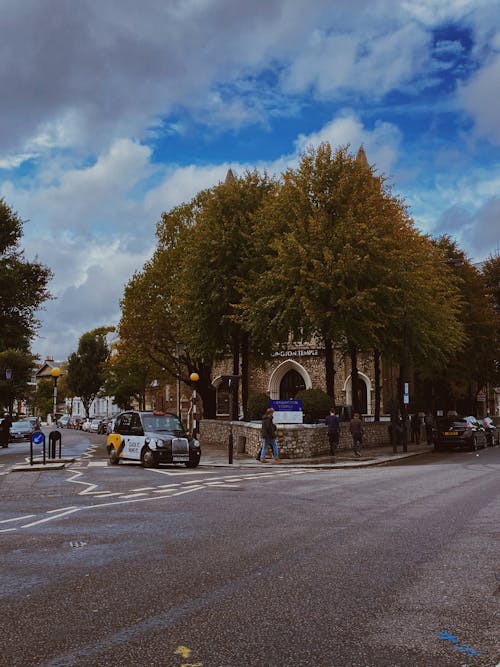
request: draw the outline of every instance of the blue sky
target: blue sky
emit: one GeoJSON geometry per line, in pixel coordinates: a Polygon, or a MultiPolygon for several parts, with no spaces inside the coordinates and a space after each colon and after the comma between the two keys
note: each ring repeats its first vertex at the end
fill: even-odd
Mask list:
{"type": "Polygon", "coordinates": [[[223,179],[229,167],[237,173],[253,167],[276,175],[297,163],[304,148],[328,140],[334,147],[350,144],[354,153],[362,143],[370,163],[389,178],[395,192],[404,198],[419,229],[431,234],[449,233],[475,262],[500,249],[500,41],[498,0],[255,0],[250,4],[226,0],[60,0],[0,0],[2,120],[0,127],[0,195],[26,221],[23,243],[28,258],[37,257],[55,271],[50,288],[55,297],[40,314],[42,325],[33,351],[63,359],[76,348],[80,334],[97,326],[118,323],[123,286],[153,253],[155,226],[162,213],[223,179]]]}

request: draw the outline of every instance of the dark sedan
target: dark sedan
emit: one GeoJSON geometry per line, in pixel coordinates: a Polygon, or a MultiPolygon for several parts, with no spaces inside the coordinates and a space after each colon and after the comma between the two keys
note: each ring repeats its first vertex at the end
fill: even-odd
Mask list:
{"type": "Polygon", "coordinates": [[[436,425],[433,430],[433,439],[435,450],[452,449],[465,449],[473,451],[487,446],[486,434],[483,426],[473,417],[464,417],[455,416],[438,418],[436,425]]]}
{"type": "Polygon", "coordinates": [[[32,433],[34,432],[34,428],[31,422],[27,420],[21,420],[13,423],[10,429],[9,441],[13,442],[24,441],[30,441],[32,433]]]}

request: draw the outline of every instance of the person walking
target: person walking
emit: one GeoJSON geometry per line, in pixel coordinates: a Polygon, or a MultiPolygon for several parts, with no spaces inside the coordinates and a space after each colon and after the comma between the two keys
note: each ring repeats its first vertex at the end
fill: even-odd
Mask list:
{"type": "Polygon", "coordinates": [[[272,408],[268,408],[262,420],[261,434],[263,439],[262,448],[260,454],[260,463],[266,463],[266,459],[267,449],[270,444],[272,446],[273,456],[276,463],[281,463],[276,435],[277,428],[273,420],[274,411],[272,408]]]}
{"type": "Polygon", "coordinates": [[[1,445],[3,448],[7,448],[9,442],[10,428],[12,425],[12,420],[10,414],[5,413],[4,417],[0,426],[0,431],[1,445]]]}
{"type": "Polygon", "coordinates": [[[339,442],[340,430],[340,421],[334,407],[331,407],[330,414],[326,417],[325,424],[326,422],[330,451],[331,455],[334,456],[336,452],[339,442]]]}
{"type": "Polygon", "coordinates": [[[362,421],[359,413],[355,412],[350,423],[350,432],[352,436],[353,443],[352,446],[353,452],[355,456],[360,457],[361,455],[361,450],[364,431],[362,421]]]}

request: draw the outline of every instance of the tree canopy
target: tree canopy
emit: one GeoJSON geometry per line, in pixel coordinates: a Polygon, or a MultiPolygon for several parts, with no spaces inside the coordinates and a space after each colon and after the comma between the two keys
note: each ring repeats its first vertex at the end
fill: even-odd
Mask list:
{"type": "Polygon", "coordinates": [[[19,247],[23,224],[19,216],[0,198],[0,351],[8,349],[21,349],[28,350],[39,324],[35,313],[50,296],[47,290],[47,284],[52,275],[50,269],[37,261],[30,262],[25,259],[23,251],[19,247]]]}
{"type": "Polygon", "coordinates": [[[68,358],[67,375],[66,380],[68,388],[77,396],[81,398],[88,418],[90,405],[99,393],[104,381],[104,365],[109,356],[109,347],[106,340],[107,334],[113,331],[113,327],[101,327],[85,333],[80,338],[77,351],[71,354],[68,358]]]}
{"type": "MultiPolygon", "coordinates": [[[[245,382],[249,356],[267,360],[275,350],[293,341],[320,340],[325,348],[325,371],[328,392],[333,398],[333,347],[349,352],[354,375],[357,353],[375,351],[402,368],[414,366],[426,377],[440,372],[459,357],[474,331],[464,321],[465,305],[469,300],[463,276],[453,265],[461,253],[441,240],[435,241],[417,230],[403,201],[394,195],[386,180],[369,165],[362,149],[354,157],[347,146],[333,151],[328,143],[306,150],[296,168],[287,169],[277,181],[250,171],[238,179],[230,173],[226,181],[198,194],[191,201],[164,213],[157,227],[158,246],[153,256],[125,287],[119,331],[123,352],[149,361],[186,383],[192,370],[198,371],[206,416],[216,416],[211,374],[214,360],[232,355],[232,373],[243,376],[243,401],[246,405],[245,382]]],[[[470,310],[471,323],[476,315],[470,310]]]]}

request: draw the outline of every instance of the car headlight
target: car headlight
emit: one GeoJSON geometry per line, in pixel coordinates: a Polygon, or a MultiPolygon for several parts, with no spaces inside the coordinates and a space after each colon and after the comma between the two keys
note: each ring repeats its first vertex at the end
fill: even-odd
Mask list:
{"type": "Polygon", "coordinates": [[[161,448],[165,446],[165,442],[163,440],[159,439],[157,440],[156,441],[156,446],[161,448]]]}
{"type": "Polygon", "coordinates": [[[192,442],[193,447],[197,448],[200,447],[200,443],[199,440],[195,439],[193,439],[192,442]]]}

